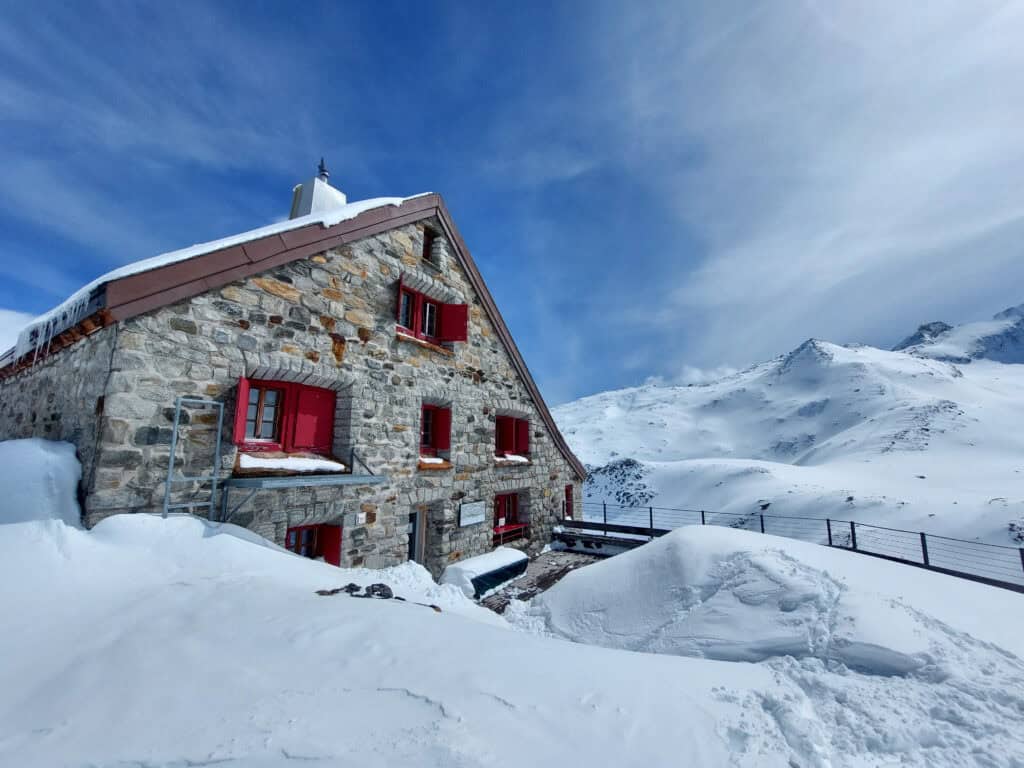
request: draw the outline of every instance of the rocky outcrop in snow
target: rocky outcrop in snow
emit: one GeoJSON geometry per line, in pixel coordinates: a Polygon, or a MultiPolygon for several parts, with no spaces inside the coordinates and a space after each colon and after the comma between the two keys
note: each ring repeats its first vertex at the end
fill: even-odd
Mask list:
{"type": "Polygon", "coordinates": [[[939,321],[923,325],[913,334],[895,346],[894,350],[901,350],[917,356],[964,364],[981,359],[1013,364],[1024,363],[1024,304],[998,312],[990,321],[970,323],[955,327],[939,321]]]}

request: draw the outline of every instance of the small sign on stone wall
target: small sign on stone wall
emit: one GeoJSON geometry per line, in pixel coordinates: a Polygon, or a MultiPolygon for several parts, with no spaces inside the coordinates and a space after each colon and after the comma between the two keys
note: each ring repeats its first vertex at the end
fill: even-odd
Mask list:
{"type": "Polygon", "coordinates": [[[459,523],[460,527],[476,524],[484,522],[486,513],[484,501],[474,501],[460,504],[459,523]]]}

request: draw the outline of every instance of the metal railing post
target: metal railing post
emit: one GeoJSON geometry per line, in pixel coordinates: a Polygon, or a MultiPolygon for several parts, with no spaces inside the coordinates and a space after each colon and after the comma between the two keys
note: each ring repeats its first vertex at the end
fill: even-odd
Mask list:
{"type": "Polygon", "coordinates": [[[705,525],[706,524],[705,515],[705,511],[701,509],[700,513],[701,517],[701,525],[705,525]]]}
{"type": "Polygon", "coordinates": [[[920,533],[920,538],[923,560],[923,564],[928,567],[929,563],[929,557],[926,538],[926,534],[923,532],[920,533]]]}
{"type": "Polygon", "coordinates": [[[1022,564],[1022,569],[1024,569],[1024,547],[1023,547],[1019,549],[1021,562],[1022,564]]]}
{"type": "Polygon", "coordinates": [[[765,532],[765,525],[764,516],[765,515],[761,514],[759,515],[760,519],[760,531],[763,535],[765,532]]]}
{"type": "Polygon", "coordinates": [[[833,546],[833,539],[832,534],[831,519],[826,519],[827,530],[828,540],[828,544],[830,547],[833,546]]]}
{"type": "MultiPolygon", "coordinates": [[[[607,504],[608,503],[604,502],[602,503],[603,507],[603,523],[606,527],[607,525],[607,504]]],[[[605,533],[607,534],[607,532],[605,529],[605,533]]]]}
{"type": "Polygon", "coordinates": [[[853,550],[857,550],[857,544],[855,522],[850,520],[851,541],[851,545],[853,550]]]}
{"type": "Polygon", "coordinates": [[[649,506],[649,537],[652,541],[654,537],[654,525],[653,506],[649,506]]]}

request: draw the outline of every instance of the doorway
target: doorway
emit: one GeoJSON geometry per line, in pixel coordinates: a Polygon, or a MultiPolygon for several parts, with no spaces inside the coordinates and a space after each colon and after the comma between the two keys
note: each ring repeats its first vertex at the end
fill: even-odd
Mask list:
{"type": "Polygon", "coordinates": [[[408,560],[424,565],[426,534],[426,508],[422,508],[409,513],[408,538],[408,560]]]}

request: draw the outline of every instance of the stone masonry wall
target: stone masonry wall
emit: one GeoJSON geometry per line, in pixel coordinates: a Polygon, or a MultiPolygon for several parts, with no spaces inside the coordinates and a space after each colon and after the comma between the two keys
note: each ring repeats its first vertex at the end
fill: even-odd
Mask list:
{"type": "Polygon", "coordinates": [[[41,359],[34,365],[0,382],[0,440],[34,437],[71,442],[76,445],[82,468],[82,490],[87,493],[92,488],[99,431],[102,427],[106,404],[104,396],[117,329],[113,326],[98,331],[71,347],[41,359]]]}
{"type": "MultiPolygon", "coordinates": [[[[231,436],[238,377],[292,380],[337,390],[334,455],[347,462],[352,447],[374,474],[389,476],[387,484],[260,491],[231,518],[280,543],[289,525],[337,521],[343,524],[343,564],[381,567],[406,560],[408,514],[428,508],[427,564],[436,575],[447,562],[491,550],[494,493],[527,491],[532,538],[521,545],[536,549],[550,541],[552,527],[560,517],[565,484],[574,483],[577,507],[582,494],[570,467],[556,447],[464,273],[442,239],[435,247],[437,267],[420,258],[424,225],[415,223],[292,263],[120,324],[106,401],[106,419],[94,492],[86,501],[89,524],[116,512],[160,509],[176,395],[214,398],[226,404],[221,473],[229,474],[237,458],[231,436]],[[470,307],[469,341],[441,349],[396,336],[397,283],[400,278],[442,301],[465,303],[470,307]],[[451,470],[418,470],[419,411],[424,402],[452,406],[451,470]],[[500,467],[494,457],[495,415],[527,417],[531,423],[531,464],[500,467]],[[463,501],[485,500],[488,514],[484,523],[459,528],[458,507],[463,501]]],[[[182,431],[184,464],[189,465],[189,451],[209,450],[210,417],[192,414],[182,431]]],[[[245,495],[233,490],[231,507],[245,495]]]]}

